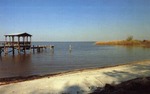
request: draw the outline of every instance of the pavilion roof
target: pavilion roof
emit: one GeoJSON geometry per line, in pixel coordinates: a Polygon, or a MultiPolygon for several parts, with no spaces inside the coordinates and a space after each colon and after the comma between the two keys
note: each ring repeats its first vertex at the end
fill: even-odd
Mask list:
{"type": "Polygon", "coordinates": [[[32,36],[32,35],[25,32],[23,33],[19,33],[9,34],[3,35],[6,36],[32,36]]]}

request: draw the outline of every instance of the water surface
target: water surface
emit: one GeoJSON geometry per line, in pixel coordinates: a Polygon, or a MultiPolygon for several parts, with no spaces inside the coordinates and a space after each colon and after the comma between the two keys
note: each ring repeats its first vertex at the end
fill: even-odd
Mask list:
{"type": "Polygon", "coordinates": [[[149,48],[135,47],[113,46],[99,46],[94,44],[94,42],[34,42],[33,45],[55,45],[54,52],[49,49],[44,50],[40,53],[33,53],[29,51],[25,54],[21,53],[23,54],[13,56],[10,54],[6,56],[1,56],[0,59],[0,78],[8,77],[21,76],[40,75],[42,75],[54,73],[64,71],[79,69],[88,68],[101,67],[113,65],[122,64],[130,62],[145,60],[150,59],[150,50],[149,48]],[[72,49],[71,53],[69,50],[69,45],[71,45],[72,49]]]}

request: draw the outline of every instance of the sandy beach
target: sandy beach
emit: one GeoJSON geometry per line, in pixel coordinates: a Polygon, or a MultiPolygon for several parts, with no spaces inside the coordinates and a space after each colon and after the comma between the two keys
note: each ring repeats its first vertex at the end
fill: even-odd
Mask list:
{"type": "Polygon", "coordinates": [[[44,77],[36,79],[18,82],[6,84],[0,86],[0,94],[63,94],[61,93],[70,94],[85,94],[93,92],[97,87],[103,87],[107,84],[111,84],[115,85],[125,81],[141,77],[149,77],[150,75],[150,61],[146,60],[148,61],[145,61],[130,63],[123,65],[115,66],[113,67],[103,68],[89,69],[76,71],[65,73],[59,74],[57,75],[44,77]]]}

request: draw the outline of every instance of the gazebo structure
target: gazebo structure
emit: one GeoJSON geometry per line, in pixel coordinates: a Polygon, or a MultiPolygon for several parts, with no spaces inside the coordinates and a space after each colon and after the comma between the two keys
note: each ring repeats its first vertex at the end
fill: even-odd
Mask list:
{"type": "Polygon", "coordinates": [[[18,51],[19,54],[21,50],[22,51],[25,53],[27,49],[28,51],[31,47],[31,39],[32,35],[25,32],[23,33],[10,34],[4,35],[5,37],[4,49],[5,53],[8,53],[8,50],[6,49],[11,48],[13,49],[9,52],[12,52],[14,56],[15,52],[15,49],[19,50],[18,51]]]}

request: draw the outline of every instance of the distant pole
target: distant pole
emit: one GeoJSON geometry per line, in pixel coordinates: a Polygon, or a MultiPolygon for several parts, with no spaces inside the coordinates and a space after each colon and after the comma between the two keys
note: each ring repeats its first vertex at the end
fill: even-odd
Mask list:
{"type": "Polygon", "coordinates": [[[69,45],[69,50],[70,54],[72,50],[72,46],[70,45],[69,45]]]}

